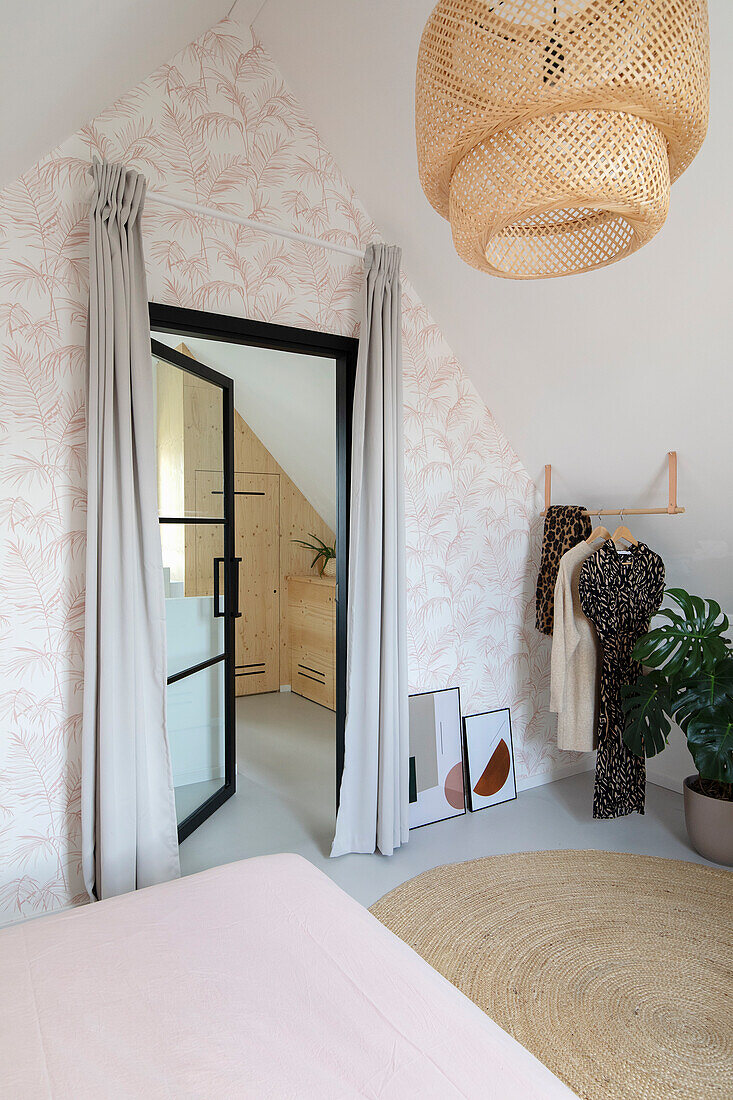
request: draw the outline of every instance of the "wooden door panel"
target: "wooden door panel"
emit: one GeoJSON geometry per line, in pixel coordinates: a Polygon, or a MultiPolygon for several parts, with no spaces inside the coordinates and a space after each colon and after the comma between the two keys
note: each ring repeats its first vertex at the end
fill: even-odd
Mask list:
{"type": "MultiPolygon", "coordinates": [[[[182,377],[183,485],[183,515],[188,517],[201,516],[223,516],[223,450],[222,395],[220,389],[203,379],[186,372],[180,372],[182,377]]],[[[206,580],[202,589],[201,558],[196,547],[200,536],[188,527],[185,537],[185,594],[198,595],[210,590],[210,579],[206,580]]],[[[177,350],[190,358],[194,358],[182,343],[177,350]]],[[[210,574],[210,565],[205,570],[210,574]]]]}
{"type": "Polygon", "coordinates": [[[235,536],[236,556],[242,559],[240,566],[240,618],[236,620],[236,656],[235,660],[236,694],[243,695],[280,690],[279,647],[279,476],[275,474],[258,474],[235,471],[235,536]]]}

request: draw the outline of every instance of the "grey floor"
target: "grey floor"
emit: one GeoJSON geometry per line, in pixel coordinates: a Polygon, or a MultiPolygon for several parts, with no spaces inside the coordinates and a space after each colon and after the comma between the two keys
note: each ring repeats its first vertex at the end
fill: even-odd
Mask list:
{"type": "Polygon", "coordinates": [[[224,779],[210,779],[204,781],[182,785],[175,788],[175,800],[177,820],[179,824],[222,786],[224,779]]]}
{"type": "Polygon", "coordinates": [[[321,869],[362,904],[369,905],[398,884],[437,865],[516,851],[579,848],[634,852],[705,863],[687,843],[681,795],[651,784],[647,787],[647,813],[609,821],[594,821],[591,816],[593,777],[591,771],[519,793],[515,801],[412,831],[409,843],[389,858],[377,855],[347,856],[331,860],[328,855],[335,813],[334,774],[334,714],[289,692],[238,699],[238,793],[181,845],[181,862],[184,875],[246,857],[282,852],[298,852],[321,869]]]}

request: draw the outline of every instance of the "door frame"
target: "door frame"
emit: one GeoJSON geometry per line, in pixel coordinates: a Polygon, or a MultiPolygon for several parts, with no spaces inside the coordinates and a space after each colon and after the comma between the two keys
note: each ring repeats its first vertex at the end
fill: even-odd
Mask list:
{"type": "MultiPolygon", "coordinates": [[[[151,331],[221,341],[335,359],[336,377],[337,510],[336,553],[337,584],[336,661],[336,804],[338,810],[344,762],[344,747],[346,711],[347,627],[350,487],[351,483],[352,415],[359,340],[355,338],[151,302],[149,308],[151,331]]],[[[231,468],[233,472],[233,438],[231,468]]]]}
{"type": "MultiPolygon", "coordinates": [[[[223,785],[219,788],[178,825],[178,840],[180,844],[236,792],[235,641],[235,618],[239,610],[232,600],[235,592],[239,603],[239,587],[234,585],[234,560],[235,552],[234,529],[234,405],[233,380],[190,357],[155,340],[151,331],[151,351],[154,358],[165,362],[221,388],[222,402],[223,515],[221,519],[198,517],[159,517],[159,523],[192,524],[215,523],[223,527],[224,579],[224,672],[225,690],[224,713],[224,753],[225,773],[223,785]]],[[[167,686],[222,661],[221,654],[167,677],[167,686]]]]}

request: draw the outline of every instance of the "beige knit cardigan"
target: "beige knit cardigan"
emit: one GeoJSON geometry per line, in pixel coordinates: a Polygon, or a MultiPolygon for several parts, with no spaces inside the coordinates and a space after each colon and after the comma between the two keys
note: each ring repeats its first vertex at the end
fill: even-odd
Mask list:
{"type": "Polygon", "coordinates": [[[595,628],[585,616],[581,608],[578,587],[581,568],[584,562],[597,548],[597,544],[590,545],[584,540],[566,552],[561,558],[554,596],[554,618],[551,660],[551,684],[550,709],[558,715],[557,741],[559,749],[584,752],[592,751],[597,744],[598,702],[600,665],[599,646],[595,628]]]}

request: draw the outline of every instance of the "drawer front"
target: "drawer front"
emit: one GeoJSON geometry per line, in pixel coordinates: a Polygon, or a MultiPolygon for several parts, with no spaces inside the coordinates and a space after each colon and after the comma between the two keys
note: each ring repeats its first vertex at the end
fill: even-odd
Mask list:
{"type": "Polygon", "coordinates": [[[288,619],[291,662],[291,690],[330,709],[335,709],[336,615],[335,585],[319,584],[299,579],[291,579],[288,588],[288,619]]]}
{"type": "Polygon", "coordinates": [[[289,607],[290,640],[293,648],[301,648],[321,655],[321,663],[328,662],[335,651],[335,608],[327,608],[297,603],[294,607],[289,607]]]}
{"type": "Polygon", "coordinates": [[[335,668],[316,654],[300,647],[292,650],[291,667],[291,690],[296,693],[332,710],[335,710],[335,668]]]}

